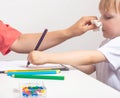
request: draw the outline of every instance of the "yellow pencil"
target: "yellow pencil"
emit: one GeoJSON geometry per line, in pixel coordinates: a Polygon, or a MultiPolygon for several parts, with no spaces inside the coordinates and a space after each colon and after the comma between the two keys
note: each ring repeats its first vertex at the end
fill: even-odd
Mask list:
{"type": "MultiPolygon", "coordinates": [[[[36,69],[24,70],[26,69],[22,70],[12,70],[0,71],[0,73],[4,73],[13,72],[36,72],[34,71],[38,72],[37,71],[41,72],[39,71],[44,72],[45,72],[49,71],[47,72],[52,71],[55,69],[48,68],[50,69],[36,69]]],[[[54,70],[56,71],[60,73],[62,71],[59,70],[54,70]]]]}

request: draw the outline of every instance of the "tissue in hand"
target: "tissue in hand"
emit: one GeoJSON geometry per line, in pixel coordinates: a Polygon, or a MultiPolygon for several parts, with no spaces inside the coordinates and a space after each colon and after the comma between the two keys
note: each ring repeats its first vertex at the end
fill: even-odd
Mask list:
{"type": "Polygon", "coordinates": [[[98,28],[93,31],[98,31],[102,29],[102,23],[98,20],[91,20],[91,23],[96,25],[98,28]]]}

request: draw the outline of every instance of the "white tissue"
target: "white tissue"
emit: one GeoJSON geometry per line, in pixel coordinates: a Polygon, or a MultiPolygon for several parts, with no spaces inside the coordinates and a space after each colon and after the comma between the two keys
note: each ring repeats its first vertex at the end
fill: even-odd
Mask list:
{"type": "Polygon", "coordinates": [[[96,25],[98,28],[93,30],[94,31],[100,31],[102,28],[102,23],[98,20],[91,20],[91,23],[96,25]]]}

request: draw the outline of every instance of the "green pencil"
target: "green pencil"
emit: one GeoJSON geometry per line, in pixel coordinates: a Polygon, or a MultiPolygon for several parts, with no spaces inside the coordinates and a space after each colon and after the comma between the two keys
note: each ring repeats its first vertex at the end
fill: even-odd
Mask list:
{"type": "Polygon", "coordinates": [[[64,80],[64,76],[57,76],[59,75],[54,76],[50,75],[23,75],[17,74],[13,74],[12,77],[16,78],[20,78],[33,79],[44,79],[57,80],[64,80]]]}

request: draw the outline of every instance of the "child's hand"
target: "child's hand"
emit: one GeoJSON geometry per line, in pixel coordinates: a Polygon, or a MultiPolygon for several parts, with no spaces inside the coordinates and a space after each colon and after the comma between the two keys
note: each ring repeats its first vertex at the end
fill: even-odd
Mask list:
{"type": "Polygon", "coordinates": [[[44,64],[47,63],[47,53],[46,53],[39,51],[33,51],[29,53],[28,57],[28,61],[33,64],[38,65],[44,64]]]}

